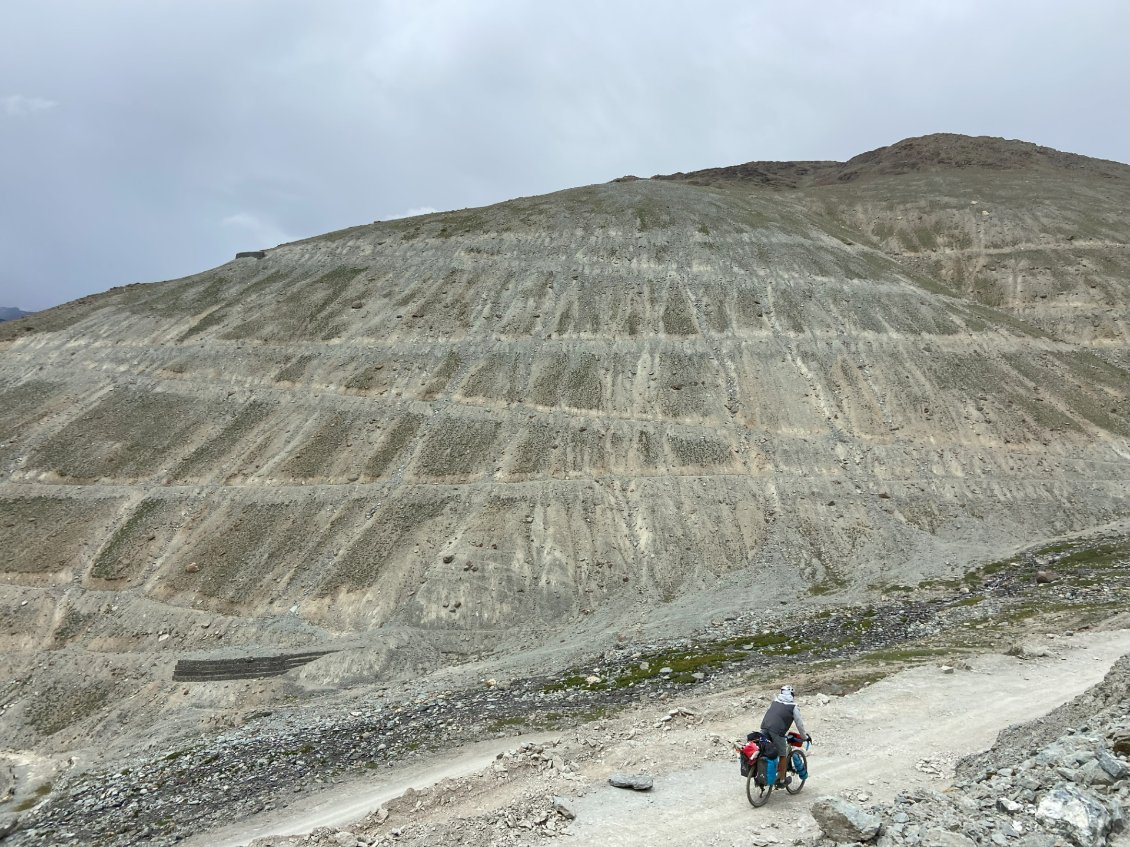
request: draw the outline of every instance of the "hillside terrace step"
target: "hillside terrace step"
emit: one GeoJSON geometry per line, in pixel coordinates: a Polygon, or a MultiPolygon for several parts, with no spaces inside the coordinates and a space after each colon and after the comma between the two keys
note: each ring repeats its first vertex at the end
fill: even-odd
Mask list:
{"type": "Polygon", "coordinates": [[[278,668],[276,669],[268,669],[252,672],[238,672],[234,671],[218,673],[196,673],[184,675],[174,675],[173,680],[179,682],[198,682],[261,679],[283,675],[291,668],[278,668]]]}
{"type": "Polygon", "coordinates": [[[262,678],[281,675],[292,669],[310,662],[320,657],[336,651],[328,650],[288,654],[280,654],[268,656],[252,656],[224,659],[179,659],[173,671],[172,681],[213,681],[262,678]]]}
{"type": "Polygon", "coordinates": [[[303,654],[301,655],[285,655],[266,657],[246,657],[234,659],[204,660],[179,660],[178,665],[185,669],[214,668],[245,668],[258,665],[271,666],[281,664],[304,664],[324,654],[311,655],[303,654]]]}

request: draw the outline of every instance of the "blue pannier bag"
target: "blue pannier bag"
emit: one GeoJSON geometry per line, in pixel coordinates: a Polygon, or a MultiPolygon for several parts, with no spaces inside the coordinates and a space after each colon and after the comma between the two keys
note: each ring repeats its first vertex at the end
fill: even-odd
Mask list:
{"type": "Polygon", "coordinates": [[[792,754],[792,764],[794,772],[796,773],[801,780],[806,780],[808,776],[807,768],[804,758],[795,751],[792,754]]]}

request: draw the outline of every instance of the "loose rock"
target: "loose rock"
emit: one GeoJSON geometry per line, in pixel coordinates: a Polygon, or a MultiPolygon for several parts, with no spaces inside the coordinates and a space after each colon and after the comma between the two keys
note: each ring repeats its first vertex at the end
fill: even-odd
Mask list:
{"type": "Polygon", "coordinates": [[[553,802],[552,809],[562,817],[568,820],[574,820],[577,816],[571,803],[565,797],[555,796],[553,802]]]}
{"type": "Polygon", "coordinates": [[[1079,847],[1102,847],[1111,828],[1111,815],[1105,806],[1093,794],[1076,786],[1064,783],[1056,786],[1040,803],[1036,812],[1036,818],[1051,828],[1062,833],[1079,847]]]}
{"type": "Polygon", "coordinates": [[[810,811],[825,836],[839,842],[865,842],[875,838],[881,827],[881,821],[878,816],[871,814],[841,798],[829,797],[822,797],[815,802],[810,811]]]}
{"type": "Polygon", "coordinates": [[[645,775],[628,775],[616,773],[609,776],[609,783],[615,787],[624,788],[640,791],[646,791],[652,789],[654,782],[652,777],[645,775]]]}

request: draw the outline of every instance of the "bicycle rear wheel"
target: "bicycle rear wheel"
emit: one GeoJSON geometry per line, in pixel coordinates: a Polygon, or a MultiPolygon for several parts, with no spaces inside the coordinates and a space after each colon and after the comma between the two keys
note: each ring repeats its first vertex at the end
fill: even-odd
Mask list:
{"type": "Polygon", "coordinates": [[[755,769],[751,767],[747,780],[746,791],[748,800],[753,807],[762,807],[768,800],[773,788],[772,786],[759,786],[754,779],[755,769]]]}
{"type": "Polygon", "coordinates": [[[791,796],[800,793],[804,786],[806,779],[801,778],[798,771],[802,771],[807,774],[807,758],[805,754],[802,750],[797,749],[791,751],[789,759],[792,766],[792,778],[786,786],[786,790],[791,796]],[[799,756],[801,767],[797,768],[795,764],[796,758],[794,758],[799,756]]]}

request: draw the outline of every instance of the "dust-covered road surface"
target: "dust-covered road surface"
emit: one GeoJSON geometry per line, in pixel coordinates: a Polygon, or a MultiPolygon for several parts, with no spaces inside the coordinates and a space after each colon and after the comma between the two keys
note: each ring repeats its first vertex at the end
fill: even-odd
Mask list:
{"type": "Polygon", "coordinates": [[[512,749],[517,741],[525,740],[536,743],[553,736],[545,735],[529,735],[521,739],[507,738],[480,742],[462,747],[457,758],[430,761],[413,767],[401,769],[390,775],[342,785],[336,791],[323,793],[299,808],[291,808],[258,816],[222,829],[202,834],[184,841],[186,847],[241,847],[256,838],[304,834],[318,827],[341,826],[360,819],[410,788],[420,790],[444,780],[456,780],[489,766],[499,753],[512,749]]]}
{"type": "MultiPolygon", "coordinates": [[[[796,797],[776,792],[765,806],[756,810],[747,803],[736,760],[692,763],[657,776],[654,791],[641,794],[604,787],[577,800],[572,845],[749,845],[752,829],[764,840],[789,842],[799,834],[815,834],[815,825],[807,810],[816,796],[849,792],[884,801],[910,785],[947,785],[957,758],[990,747],[1001,728],[1043,715],[1099,681],[1114,662],[1130,649],[1130,630],[1047,641],[1050,657],[1027,660],[996,654],[976,658],[969,669],[944,675],[935,665],[906,671],[823,706],[801,697],[801,711],[816,742],[809,754],[810,780],[796,797]]],[[[731,720],[713,730],[727,738],[744,736],[761,714],[731,720]]]]}
{"type": "MultiPolygon", "coordinates": [[[[739,689],[643,705],[616,718],[573,730],[574,749],[596,751],[579,757],[572,778],[550,788],[568,799],[577,815],[568,828],[570,844],[615,847],[633,845],[695,847],[784,843],[817,832],[808,810],[815,797],[837,793],[862,802],[888,800],[903,788],[919,786],[945,787],[959,757],[990,747],[1001,728],[1043,715],[1098,682],[1121,655],[1130,652],[1130,629],[1039,640],[1049,656],[1026,659],[988,653],[947,674],[936,665],[922,666],[889,677],[848,696],[826,698],[800,691],[801,712],[816,742],[809,755],[810,778],[801,795],[774,794],[761,810],[749,806],[731,743],[756,726],[772,692],[739,689]],[[646,773],[654,778],[654,790],[637,793],[608,786],[608,774],[618,772],[646,773]],[[693,714],[659,723],[676,705],[693,714]]],[[[459,803],[458,781],[489,766],[500,751],[514,749],[524,738],[508,738],[464,747],[450,760],[396,772],[320,794],[315,803],[276,812],[189,840],[188,847],[235,847],[266,836],[297,835],[323,826],[346,827],[410,788],[419,790],[445,779],[450,789],[443,794],[459,803]]],[[[472,817],[498,808],[479,792],[471,792],[462,807],[448,808],[443,814],[472,817]]],[[[545,790],[548,774],[524,775],[532,790],[545,790]]]]}

